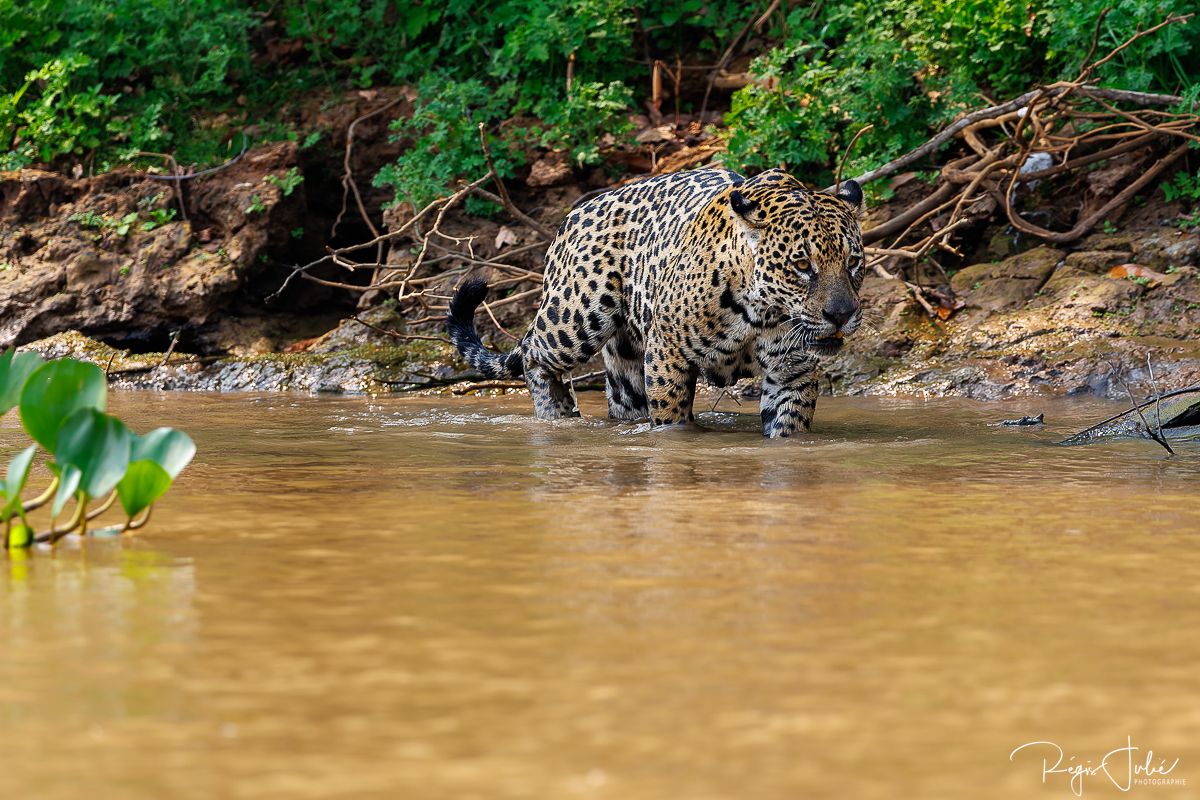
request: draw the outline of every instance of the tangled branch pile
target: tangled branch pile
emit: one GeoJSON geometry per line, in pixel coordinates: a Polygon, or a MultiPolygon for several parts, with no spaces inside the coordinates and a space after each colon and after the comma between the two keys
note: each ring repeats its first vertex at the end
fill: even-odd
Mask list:
{"type": "MultiPolygon", "coordinates": [[[[990,219],[999,211],[1015,230],[1048,242],[1065,244],[1077,241],[1161,176],[1183,156],[1192,142],[1200,142],[1197,113],[1166,110],[1183,102],[1181,97],[1101,88],[1086,82],[1095,69],[1137,40],[1171,24],[1185,22],[1189,16],[1170,16],[1157,26],[1138,33],[1103,58],[1086,64],[1076,79],[1035,89],[1010,101],[966,114],[925,144],[903,156],[858,177],[860,183],[880,180],[924,159],[957,138],[968,152],[941,166],[936,190],[901,214],[863,233],[866,244],[890,241],[886,246],[867,247],[874,270],[891,279],[897,262],[926,260],[946,275],[931,253],[935,248],[960,259],[963,254],[952,245],[958,229],[990,219]],[[1019,213],[1020,190],[1043,181],[1067,182],[1077,180],[1084,169],[1119,155],[1153,163],[1098,207],[1080,207],[1074,214],[1074,223],[1068,230],[1054,231],[1030,222],[1019,213]]],[[[945,317],[954,309],[952,297],[935,298],[951,304],[933,308],[920,288],[906,281],[914,296],[930,314],[945,317]]]]}
{"type": "MultiPolygon", "coordinates": [[[[1185,108],[1182,97],[1106,88],[1089,83],[1096,70],[1138,40],[1171,25],[1187,22],[1191,15],[1171,15],[1157,25],[1137,33],[1100,59],[1087,59],[1077,78],[1036,88],[1009,101],[967,113],[918,148],[856,178],[862,185],[893,176],[906,168],[933,162],[944,150],[949,159],[941,163],[931,193],[902,212],[864,232],[870,264],[879,275],[904,282],[915,300],[932,316],[947,318],[957,307],[940,257],[964,258],[958,241],[967,231],[1000,217],[1022,234],[1060,245],[1077,241],[1169,171],[1200,138],[1200,114],[1185,108]],[[1077,209],[1056,208],[1053,228],[1033,223],[1021,211],[1039,184],[1053,192],[1081,179],[1090,167],[1120,156],[1142,165],[1102,200],[1083,200],[1077,209]],[[912,274],[915,264],[941,278],[923,281],[912,274]]],[[[502,205],[514,221],[532,231],[535,241],[506,251],[508,257],[544,248],[553,237],[553,230],[522,212],[513,202],[495,168],[481,126],[481,143],[489,173],[416,211],[403,225],[360,244],[330,250],[323,258],[296,268],[290,276],[361,293],[385,292],[397,298],[409,325],[439,322],[446,308],[445,287],[467,272],[488,267],[500,275],[491,285],[513,292],[484,306],[499,330],[507,334],[494,314],[497,307],[534,299],[541,293],[541,274],[497,257],[478,257],[471,237],[451,235],[442,228],[448,214],[471,195],[502,205]],[[313,270],[331,264],[354,276],[369,272],[370,280],[321,278],[313,270]],[[390,261],[384,256],[388,244],[400,257],[390,261]],[[375,249],[374,261],[359,260],[362,253],[375,249]]],[[[1097,20],[1094,53],[1103,16],[1097,20]]]]}

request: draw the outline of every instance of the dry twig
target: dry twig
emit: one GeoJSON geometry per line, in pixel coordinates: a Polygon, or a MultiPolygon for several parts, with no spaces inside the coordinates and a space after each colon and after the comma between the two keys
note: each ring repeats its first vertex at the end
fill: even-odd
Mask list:
{"type": "Polygon", "coordinates": [[[360,116],[351,122],[347,129],[343,163],[344,170],[342,180],[343,192],[341,208],[331,228],[330,236],[336,236],[337,228],[341,223],[348,208],[349,195],[353,194],[361,218],[373,236],[378,238],[379,232],[367,212],[361,195],[353,176],[352,161],[355,130],[359,124],[387,111],[404,100],[405,96],[398,96],[380,107],[360,116]]]}
{"type": "MultiPolygon", "coordinates": [[[[1174,451],[1161,432],[1161,416],[1158,420],[1158,427],[1151,426],[1141,409],[1142,404],[1137,400],[1128,384],[1122,376],[1120,371],[1109,361],[1110,372],[1122,386],[1130,400],[1133,409],[1139,416],[1148,435],[1165,449],[1169,455],[1174,456],[1174,451]]],[[[1156,413],[1159,393],[1156,389],[1156,413]]],[[[1150,377],[1153,381],[1152,371],[1150,377]]]]}

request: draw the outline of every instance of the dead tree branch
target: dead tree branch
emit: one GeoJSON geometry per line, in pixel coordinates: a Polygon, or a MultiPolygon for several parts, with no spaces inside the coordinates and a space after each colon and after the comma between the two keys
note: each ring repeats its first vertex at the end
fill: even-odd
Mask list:
{"type": "Polygon", "coordinates": [[[512,216],[541,235],[548,240],[553,238],[554,231],[542,225],[525,214],[516,207],[512,200],[502,179],[496,170],[490,149],[487,142],[485,125],[480,122],[479,127],[481,145],[489,170],[489,174],[497,188],[498,195],[497,199],[512,216]]]}

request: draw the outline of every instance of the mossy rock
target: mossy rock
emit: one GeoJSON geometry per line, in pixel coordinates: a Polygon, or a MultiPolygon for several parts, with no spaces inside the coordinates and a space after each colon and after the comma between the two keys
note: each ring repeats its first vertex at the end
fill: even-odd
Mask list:
{"type": "Polygon", "coordinates": [[[1130,262],[1131,255],[1128,251],[1112,250],[1087,250],[1069,253],[1064,260],[1064,267],[1070,267],[1101,276],[1113,267],[1130,262]]]}
{"type": "Polygon", "coordinates": [[[993,312],[1017,309],[1025,305],[1039,290],[1064,257],[1062,251],[1047,247],[1039,247],[993,264],[979,264],[966,267],[955,274],[951,281],[952,288],[971,307],[993,312]]]}
{"type": "Polygon", "coordinates": [[[1043,288],[1039,297],[1029,305],[1033,308],[1043,308],[1052,306],[1066,309],[1082,308],[1095,313],[1107,313],[1129,308],[1132,302],[1145,292],[1145,287],[1132,281],[1101,276],[1073,267],[1064,265],[1054,272],[1043,288]]]}

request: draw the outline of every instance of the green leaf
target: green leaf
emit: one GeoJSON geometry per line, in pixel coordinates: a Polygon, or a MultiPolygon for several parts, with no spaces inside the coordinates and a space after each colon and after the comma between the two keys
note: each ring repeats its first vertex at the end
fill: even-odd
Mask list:
{"type": "Polygon", "coordinates": [[[158,464],[150,460],[139,460],[131,463],[117,488],[121,504],[129,518],[133,518],[160,498],[172,486],[172,477],[158,464]]]}
{"type": "Polygon", "coordinates": [[[77,491],[82,475],[81,471],[73,465],[66,465],[61,471],[59,487],[51,508],[51,518],[57,518],[67,500],[77,491]]]}
{"type": "Polygon", "coordinates": [[[162,427],[141,436],[135,436],[132,443],[131,462],[148,460],[157,464],[174,480],[193,458],[196,451],[195,444],[186,433],[172,428],[162,427]]]}
{"type": "Polygon", "coordinates": [[[21,495],[28,477],[37,445],[31,445],[15,456],[9,463],[4,484],[0,489],[0,501],[3,501],[0,510],[0,522],[6,521],[17,511],[21,501],[21,495]]]}
{"type": "Polygon", "coordinates": [[[68,417],[59,430],[54,455],[56,460],[64,469],[64,481],[68,469],[73,466],[82,472],[78,488],[91,498],[101,497],[116,487],[129,465],[132,437],[128,429],[119,419],[91,408],[83,408],[68,417]]]}
{"type": "Polygon", "coordinates": [[[102,411],[106,408],[106,379],[103,371],[95,365],[70,359],[60,359],[43,364],[28,377],[20,396],[20,416],[26,432],[47,451],[54,452],[59,429],[67,418],[80,409],[90,408],[102,411]]]}
{"type": "Polygon", "coordinates": [[[24,385],[29,376],[44,363],[40,355],[32,352],[17,353],[10,348],[0,358],[0,417],[17,405],[24,385]]]}

